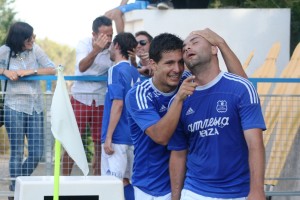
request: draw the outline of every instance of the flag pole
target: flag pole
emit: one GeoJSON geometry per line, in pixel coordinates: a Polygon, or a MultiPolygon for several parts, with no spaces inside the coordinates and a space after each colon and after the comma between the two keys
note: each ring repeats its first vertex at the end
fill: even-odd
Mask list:
{"type": "Polygon", "coordinates": [[[57,72],[57,82],[55,90],[52,98],[51,111],[51,130],[53,135],[55,139],[55,153],[54,176],[54,186],[53,199],[58,200],[59,196],[59,192],[60,166],[61,145],[65,150],[74,161],[81,170],[86,177],[89,173],[89,169],[85,152],[81,137],[69,96],[63,74],[63,67],[60,65],[56,68],[57,72]]]}
{"type": "Polygon", "coordinates": [[[60,140],[55,139],[55,155],[54,172],[54,187],[53,200],[59,200],[59,185],[60,169],[60,159],[61,149],[61,145],[59,141],[60,140]]]}

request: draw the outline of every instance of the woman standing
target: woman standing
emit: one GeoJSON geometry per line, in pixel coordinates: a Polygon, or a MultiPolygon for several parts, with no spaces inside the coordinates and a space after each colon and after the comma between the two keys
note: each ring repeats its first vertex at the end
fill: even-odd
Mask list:
{"type": "Polygon", "coordinates": [[[43,133],[43,105],[42,92],[40,82],[35,80],[29,81],[19,80],[20,77],[32,75],[40,75],[55,74],[55,65],[38,45],[35,44],[35,37],[32,26],[23,22],[17,22],[12,24],[6,37],[6,44],[0,47],[0,74],[4,75],[9,79],[5,84],[5,81],[2,82],[2,92],[4,87],[6,90],[4,111],[5,115],[4,122],[7,131],[10,144],[10,159],[9,166],[11,181],[9,189],[14,192],[15,186],[15,178],[19,176],[30,176],[38,164],[43,154],[43,133]],[[28,156],[24,159],[24,146],[25,138],[27,139],[28,149],[28,156]]]}

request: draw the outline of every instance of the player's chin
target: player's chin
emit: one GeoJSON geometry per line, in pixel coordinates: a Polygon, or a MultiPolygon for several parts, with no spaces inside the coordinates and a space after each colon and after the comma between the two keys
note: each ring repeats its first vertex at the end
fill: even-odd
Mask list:
{"type": "Polygon", "coordinates": [[[168,79],[168,84],[171,86],[177,86],[179,83],[180,79],[179,78],[175,78],[173,77],[168,79]]]}

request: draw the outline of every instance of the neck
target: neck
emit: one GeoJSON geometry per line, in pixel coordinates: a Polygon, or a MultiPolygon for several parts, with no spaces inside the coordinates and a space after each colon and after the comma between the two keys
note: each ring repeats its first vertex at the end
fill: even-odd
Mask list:
{"type": "Polygon", "coordinates": [[[192,74],[195,75],[195,82],[196,82],[200,85],[205,85],[211,81],[216,77],[217,77],[221,70],[220,69],[218,63],[210,63],[202,65],[196,66],[195,66],[193,70],[192,69],[192,74]]]}
{"type": "Polygon", "coordinates": [[[161,83],[158,78],[157,78],[154,76],[153,75],[152,81],[153,85],[161,92],[165,93],[169,93],[175,91],[177,87],[178,86],[172,86],[165,84],[161,83]]]}
{"type": "Polygon", "coordinates": [[[117,63],[123,61],[127,61],[129,60],[125,57],[121,55],[117,55],[115,59],[115,63],[117,63]]]}

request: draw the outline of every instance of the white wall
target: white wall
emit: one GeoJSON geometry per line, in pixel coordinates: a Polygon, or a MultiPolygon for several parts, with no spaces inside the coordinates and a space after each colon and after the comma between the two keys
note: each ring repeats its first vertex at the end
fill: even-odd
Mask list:
{"type": "MultiPolygon", "coordinates": [[[[255,50],[254,56],[247,70],[247,74],[251,75],[256,67],[260,67],[263,63],[274,42],[281,42],[281,48],[277,62],[278,72],[276,76],[279,76],[282,69],[288,63],[290,54],[289,50],[290,46],[290,17],[291,13],[290,9],[181,9],[172,9],[170,10],[136,10],[125,14],[125,30],[134,33],[141,30],[145,30],[154,36],[161,33],[166,32],[177,34],[183,39],[193,30],[203,29],[207,27],[216,32],[223,37],[238,56],[242,64],[245,62],[251,51],[255,50]]],[[[220,59],[221,66],[224,70],[224,61],[220,59]]]]}

